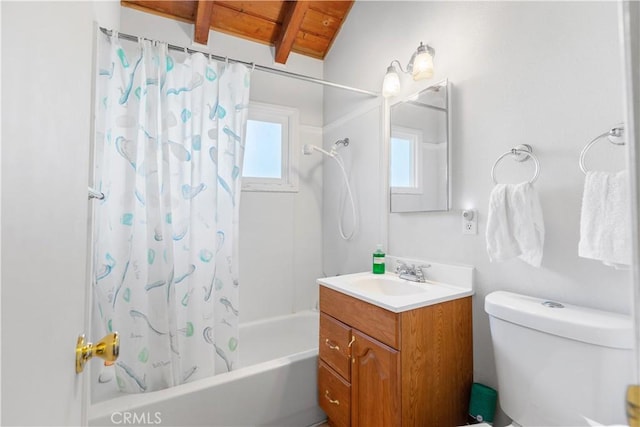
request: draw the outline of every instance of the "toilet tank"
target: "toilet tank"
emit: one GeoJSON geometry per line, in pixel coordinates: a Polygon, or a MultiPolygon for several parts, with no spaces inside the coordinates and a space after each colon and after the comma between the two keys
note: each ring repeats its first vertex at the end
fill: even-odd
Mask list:
{"type": "Polygon", "coordinates": [[[524,426],[590,426],[590,420],[603,425],[626,424],[625,407],[626,386],[634,382],[633,335],[632,320],[630,316],[554,302],[504,291],[496,291],[485,298],[485,310],[489,315],[498,381],[499,402],[504,412],[517,423],[524,426]]]}

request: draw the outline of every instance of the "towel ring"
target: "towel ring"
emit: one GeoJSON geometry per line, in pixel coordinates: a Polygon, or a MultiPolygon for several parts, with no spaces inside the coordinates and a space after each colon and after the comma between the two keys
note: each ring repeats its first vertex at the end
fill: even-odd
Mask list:
{"type": "Polygon", "coordinates": [[[610,143],[617,145],[625,145],[624,136],[624,125],[620,124],[612,128],[608,131],[598,136],[591,141],[582,149],[579,160],[579,165],[581,170],[586,176],[587,170],[585,166],[584,161],[586,154],[591,147],[602,138],[607,137],[610,143]]]}
{"type": "Polygon", "coordinates": [[[515,147],[501,155],[495,162],[492,169],[491,174],[492,179],[495,184],[499,184],[498,183],[495,177],[495,171],[498,164],[503,158],[509,155],[513,156],[514,160],[521,162],[531,159],[534,161],[535,167],[534,175],[529,182],[530,183],[535,182],[539,175],[540,170],[540,166],[539,162],[537,158],[532,152],[532,147],[527,144],[523,144],[515,147]]]}

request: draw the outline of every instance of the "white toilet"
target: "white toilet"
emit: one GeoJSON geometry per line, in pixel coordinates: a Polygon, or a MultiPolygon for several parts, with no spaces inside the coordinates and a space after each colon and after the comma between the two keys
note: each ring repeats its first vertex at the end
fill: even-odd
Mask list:
{"type": "Polygon", "coordinates": [[[499,290],[488,295],[485,300],[485,311],[490,315],[490,325],[498,379],[498,397],[502,409],[514,421],[513,426],[581,426],[626,424],[625,397],[627,386],[634,382],[633,333],[631,317],[603,311],[553,302],[499,290]]]}

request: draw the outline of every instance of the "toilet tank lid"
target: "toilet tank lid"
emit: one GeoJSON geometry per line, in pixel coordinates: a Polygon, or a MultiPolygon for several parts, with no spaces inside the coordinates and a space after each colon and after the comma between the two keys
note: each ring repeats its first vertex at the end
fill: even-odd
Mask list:
{"type": "Polygon", "coordinates": [[[629,349],[633,348],[633,325],[631,316],[583,307],[562,303],[562,308],[558,307],[555,302],[505,291],[497,291],[489,294],[485,299],[485,310],[490,316],[519,325],[551,334],[596,345],[617,348],[629,349]]]}

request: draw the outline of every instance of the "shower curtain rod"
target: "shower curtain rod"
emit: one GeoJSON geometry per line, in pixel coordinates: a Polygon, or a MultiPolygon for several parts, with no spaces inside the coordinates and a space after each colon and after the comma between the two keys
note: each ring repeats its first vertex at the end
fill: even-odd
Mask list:
{"type": "MultiPolygon", "coordinates": [[[[370,91],[352,87],[309,76],[273,68],[253,63],[220,56],[199,50],[167,43],[168,49],[183,52],[194,53],[198,52],[218,61],[225,62],[232,62],[239,63],[257,70],[283,76],[323,85],[337,88],[376,97],[380,96],[380,93],[370,91]]],[[[141,39],[153,40],[124,33],[118,32],[118,38],[126,40],[136,42],[141,39]]],[[[100,30],[109,37],[113,31],[100,26],[100,30]]]]}

